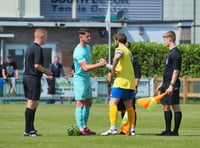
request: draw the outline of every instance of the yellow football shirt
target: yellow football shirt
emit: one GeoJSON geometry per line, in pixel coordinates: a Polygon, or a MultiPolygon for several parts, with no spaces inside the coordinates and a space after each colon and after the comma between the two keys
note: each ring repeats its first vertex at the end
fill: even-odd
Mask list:
{"type": "Polygon", "coordinates": [[[122,54],[120,58],[118,63],[115,68],[115,71],[117,71],[114,82],[113,87],[117,88],[130,89],[135,90],[135,78],[134,71],[132,63],[132,55],[129,49],[123,45],[122,45],[115,49],[115,54],[119,54],[118,53],[122,54]]]}

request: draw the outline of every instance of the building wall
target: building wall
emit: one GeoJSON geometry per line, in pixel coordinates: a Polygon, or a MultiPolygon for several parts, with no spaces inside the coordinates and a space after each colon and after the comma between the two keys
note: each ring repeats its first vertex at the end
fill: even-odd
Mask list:
{"type": "Polygon", "coordinates": [[[200,6],[200,0],[196,0],[196,5],[195,12],[196,10],[195,15],[195,34],[194,36],[194,32],[193,30],[192,35],[193,37],[191,38],[194,38],[195,35],[195,42],[194,39],[193,39],[194,43],[200,43],[200,8],[199,10],[200,6]]]}
{"type": "MultiPolygon", "coordinates": [[[[50,27],[52,28],[46,28],[48,31],[48,39],[47,44],[55,44],[56,46],[56,53],[60,58],[63,65],[66,71],[66,73],[68,73],[71,67],[72,63],[72,57],[73,51],[76,46],[79,42],[79,38],[78,33],[79,28],[54,28],[50,27]]],[[[4,31],[9,33],[13,33],[14,34],[14,38],[10,38],[4,39],[4,56],[5,58],[7,53],[6,49],[6,45],[23,45],[27,46],[34,41],[34,32],[35,28],[33,27],[4,27],[4,31]]],[[[99,31],[105,28],[90,28],[91,32],[92,32],[91,41],[91,46],[95,44],[107,43],[108,41],[108,36],[107,34],[103,37],[100,36],[99,31]]],[[[117,31],[116,29],[112,29],[112,37],[117,31]]],[[[52,57],[52,61],[53,63],[53,59],[52,57]]]]}
{"type": "Polygon", "coordinates": [[[27,17],[31,17],[35,18],[36,17],[40,17],[40,0],[22,0],[25,2],[21,5],[25,5],[25,14],[22,16],[27,17]]]}
{"type": "Polygon", "coordinates": [[[163,5],[164,17],[163,15],[164,20],[189,20],[193,19],[193,13],[194,1],[192,0],[188,1],[188,0],[165,0],[163,1],[163,5]]]}
{"type": "Polygon", "coordinates": [[[19,15],[19,5],[17,0],[9,0],[9,2],[6,0],[0,0],[0,17],[18,17],[19,15]]]}
{"type": "Polygon", "coordinates": [[[0,0],[0,17],[34,17],[40,17],[40,0],[0,0]]]}
{"type": "MultiPolygon", "coordinates": [[[[121,20],[125,19],[134,21],[137,20],[162,20],[162,0],[112,0],[111,3],[111,11],[112,19],[117,19],[121,20]]],[[[47,18],[64,19],[64,20],[73,18],[72,17],[72,0],[42,0],[41,3],[41,15],[47,18]]],[[[108,5],[108,0],[77,0],[77,19],[105,19],[105,17],[108,5]]]]}
{"type": "Polygon", "coordinates": [[[163,7],[164,13],[163,11],[164,17],[163,15],[164,20],[193,20],[193,24],[191,30],[190,37],[192,41],[191,43],[200,43],[200,8],[199,10],[200,4],[200,0],[190,0],[192,1],[184,0],[175,0],[177,1],[171,0],[164,0],[163,3],[163,7]],[[194,38],[195,36],[195,40],[194,38]]]}
{"type": "MultiPolygon", "coordinates": [[[[48,32],[48,41],[46,42],[52,43],[56,43],[58,52],[65,51],[69,51],[69,52],[73,51],[77,43],[79,43],[79,41],[78,32],[79,28],[46,28],[48,32]]],[[[16,36],[14,38],[10,38],[5,40],[5,43],[8,44],[28,44],[32,42],[34,38],[34,36],[33,36],[35,28],[34,27],[28,28],[30,27],[4,27],[4,32],[7,32],[12,33],[16,36]]],[[[101,37],[99,31],[105,28],[90,28],[91,32],[92,32],[91,39],[91,45],[103,43],[107,43],[108,41],[108,37],[107,33],[104,37],[101,37]]],[[[112,35],[114,35],[115,34],[117,30],[116,29],[112,29],[112,35]]]]}
{"type": "Polygon", "coordinates": [[[178,26],[177,28],[177,23],[173,24],[141,24],[129,25],[125,28],[119,29],[118,32],[121,32],[126,34],[128,39],[128,41],[135,42],[141,41],[150,42],[163,43],[163,40],[162,35],[166,32],[170,30],[174,31],[176,33],[177,37],[176,43],[178,44],[179,42],[179,37],[180,39],[179,33],[178,26]],[[140,34],[140,27],[143,27],[144,33],[142,34],[140,34]]]}

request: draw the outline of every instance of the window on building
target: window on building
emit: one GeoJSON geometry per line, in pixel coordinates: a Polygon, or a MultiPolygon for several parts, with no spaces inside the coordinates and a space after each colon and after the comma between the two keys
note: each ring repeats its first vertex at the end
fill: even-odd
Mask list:
{"type": "MultiPolygon", "coordinates": [[[[22,73],[24,69],[24,60],[25,52],[28,46],[27,45],[19,44],[8,44],[6,45],[5,58],[3,59],[6,59],[6,57],[9,53],[13,58],[13,59],[16,63],[18,67],[20,73],[22,73]]],[[[48,68],[50,63],[52,63],[56,54],[56,44],[52,44],[48,43],[49,44],[46,44],[42,46],[44,57],[44,67],[47,68],[48,68]]]]}
{"type": "Polygon", "coordinates": [[[191,27],[189,27],[183,26],[185,27],[181,27],[180,30],[180,44],[190,44],[191,42],[191,27]]]}
{"type": "Polygon", "coordinates": [[[6,47],[5,58],[3,59],[6,59],[6,57],[9,53],[13,58],[13,61],[15,61],[17,65],[19,70],[22,71],[23,71],[24,67],[24,57],[25,51],[27,47],[27,45],[19,45],[13,44],[10,44],[6,45],[6,47]]]}
{"type": "Polygon", "coordinates": [[[44,58],[44,66],[45,68],[49,68],[49,64],[52,63],[56,54],[56,44],[46,43],[48,44],[46,44],[42,46],[44,58]]]}

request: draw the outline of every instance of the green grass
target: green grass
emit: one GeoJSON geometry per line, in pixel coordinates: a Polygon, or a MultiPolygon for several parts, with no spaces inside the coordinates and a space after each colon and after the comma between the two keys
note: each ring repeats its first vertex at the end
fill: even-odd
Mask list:
{"type": "MultiPolygon", "coordinates": [[[[200,104],[193,104],[181,105],[183,113],[183,118],[180,130],[180,137],[167,137],[155,136],[155,134],[161,132],[164,126],[163,113],[160,105],[157,105],[154,111],[148,112],[144,109],[138,106],[137,107],[137,115],[138,119],[136,132],[137,136],[121,136],[119,135],[105,137],[98,135],[108,129],[109,125],[108,112],[108,106],[103,104],[100,105],[94,104],[91,110],[91,115],[89,121],[90,128],[96,131],[99,134],[95,136],[67,136],[66,128],[75,123],[74,114],[74,104],[56,105],[40,105],[37,111],[36,116],[36,120],[35,125],[39,131],[44,136],[40,137],[23,137],[24,125],[24,112],[25,104],[9,104],[7,105],[0,105],[0,148],[61,148],[65,147],[70,148],[119,148],[133,148],[131,147],[140,148],[198,148],[200,143],[200,123],[199,112],[200,104]]],[[[119,125],[121,120],[120,115],[118,119],[118,123],[119,125]]]]}

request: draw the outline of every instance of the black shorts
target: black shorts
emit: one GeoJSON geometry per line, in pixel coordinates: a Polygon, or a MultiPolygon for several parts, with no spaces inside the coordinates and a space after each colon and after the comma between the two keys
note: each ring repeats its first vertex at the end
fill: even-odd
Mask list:
{"type": "Polygon", "coordinates": [[[40,99],[41,91],[41,78],[39,77],[34,76],[30,75],[24,75],[23,78],[23,85],[24,89],[25,97],[32,100],[38,100],[40,99]]]}
{"type": "MultiPolygon", "coordinates": [[[[126,110],[125,103],[124,105],[124,100],[122,99],[121,98],[117,105],[118,111],[122,111],[126,110]]],[[[136,108],[135,107],[136,99],[133,99],[132,101],[132,105],[135,110],[136,108]]]]}
{"type": "MultiPolygon", "coordinates": [[[[180,82],[181,81],[177,82],[173,88],[174,89],[172,93],[168,95],[167,95],[162,99],[161,99],[160,103],[162,104],[171,105],[180,104],[180,94],[179,96],[180,90],[179,92],[180,88],[180,82]]],[[[162,88],[161,93],[164,93],[169,86],[170,84],[170,82],[164,82],[162,88]]]]}

